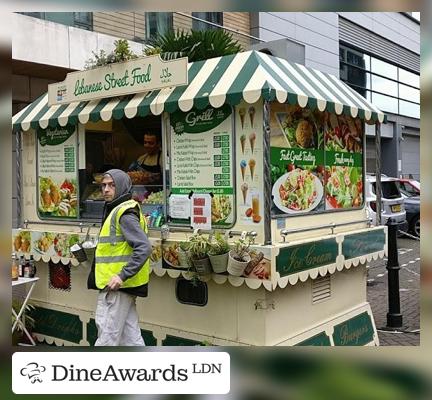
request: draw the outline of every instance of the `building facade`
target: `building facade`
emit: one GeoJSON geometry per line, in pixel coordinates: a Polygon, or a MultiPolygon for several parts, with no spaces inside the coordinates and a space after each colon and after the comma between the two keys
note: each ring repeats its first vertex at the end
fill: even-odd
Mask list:
{"type": "MultiPolygon", "coordinates": [[[[305,65],[337,76],[385,112],[388,116],[388,123],[381,126],[382,144],[381,148],[382,172],[390,176],[411,176],[420,180],[420,23],[408,13],[390,12],[363,13],[359,12],[323,12],[293,13],[289,12],[275,13],[264,12],[251,14],[251,34],[267,42],[289,39],[303,46],[305,65]]],[[[367,172],[375,172],[374,126],[366,126],[367,144],[366,154],[367,172]]]]}

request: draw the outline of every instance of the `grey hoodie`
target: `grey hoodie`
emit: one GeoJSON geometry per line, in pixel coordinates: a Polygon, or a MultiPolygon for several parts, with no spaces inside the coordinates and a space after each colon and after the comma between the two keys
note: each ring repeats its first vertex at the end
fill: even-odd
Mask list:
{"type": "MultiPolygon", "coordinates": [[[[118,276],[124,281],[138,273],[152,252],[152,247],[146,235],[142,229],[139,220],[139,215],[134,209],[129,212],[124,213],[120,219],[120,225],[123,235],[128,243],[133,249],[133,253],[128,263],[123,268],[118,276]]],[[[111,176],[115,185],[115,195],[112,201],[106,203],[107,211],[106,215],[104,215],[104,219],[114,207],[131,198],[131,194],[132,184],[129,175],[123,171],[118,169],[111,169],[104,173],[111,176]]]]}

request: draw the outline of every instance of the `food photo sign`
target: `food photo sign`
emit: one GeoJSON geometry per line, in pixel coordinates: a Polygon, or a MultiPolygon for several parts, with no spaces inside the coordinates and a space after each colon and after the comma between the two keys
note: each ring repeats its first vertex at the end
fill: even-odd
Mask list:
{"type": "Polygon", "coordinates": [[[78,189],[77,148],[77,134],[76,127],[72,126],[68,126],[64,128],[51,128],[38,130],[37,134],[38,140],[38,144],[37,148],[38,152],[37,172],[38,176],[38,212],[41,217],[68,219],[77,219],[79,214],[78,189]]]}
{"type": "MultiPolygon", "coordinates": [[[[233,226],[235,213],[234,206],[233,145],[232,122],[232,111],[229,104],[217,109],[210,107],[201,110],[193,109],[188,112],[176,112],[170,115],[171,130],[170,142],[172,195],[211,194],[211,226],[224,228],[233,226]]],[[[180,219],[170,215],[172,222],[191,224],[190,218],[180,219]]]]}
{"type": "Polygon", "coordinates": [[[360,120],[344,115],[339,116],[326,112],[302,108],[297,105],[273,104],[271,114],[271,171],[273,204],[272,209],[273,214],[297,215],[314,212],[321,212],[326,210],[358,208],[363,204],[363,128],[360,120]]]}

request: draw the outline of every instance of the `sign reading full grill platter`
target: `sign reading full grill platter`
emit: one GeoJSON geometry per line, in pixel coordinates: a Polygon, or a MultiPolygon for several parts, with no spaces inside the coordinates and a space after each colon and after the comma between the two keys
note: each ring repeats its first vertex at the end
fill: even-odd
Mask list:
{"type": "Polygon", "coordinates": [[[74,102],[92,100],[117,96],[133,94],[169,87],[188,85],[187,65],[188,61],[187,57],[166,61],[162,60],[158,55],[145,57],[133,60],[84,71],[69,73],[64,81],[48,85],[48,102],[50,106],[58,104],[66,104],[74,102]]]}

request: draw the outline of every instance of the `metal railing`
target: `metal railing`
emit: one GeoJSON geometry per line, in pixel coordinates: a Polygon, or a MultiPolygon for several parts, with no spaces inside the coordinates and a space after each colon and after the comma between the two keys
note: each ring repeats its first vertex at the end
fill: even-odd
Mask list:
{"type": "Polygon", "coordinates": [[[329,229],[331,230],[331,234],[335,234],[334,233],[335,228],[342,226],[355,225],[353,224],[367,223],[368,227],[370,227],[372,222],[371,218],[367,219],[365,219],[347,222],[341,223],[332,223],[325,225],[309,227],[305,228],[287,229],[281,229],[280,232],[281,237],[282,235],[283,243],[287,242],[286,241],[286,236],[289,234],[303,232],[325,229],[329,229]]]}

